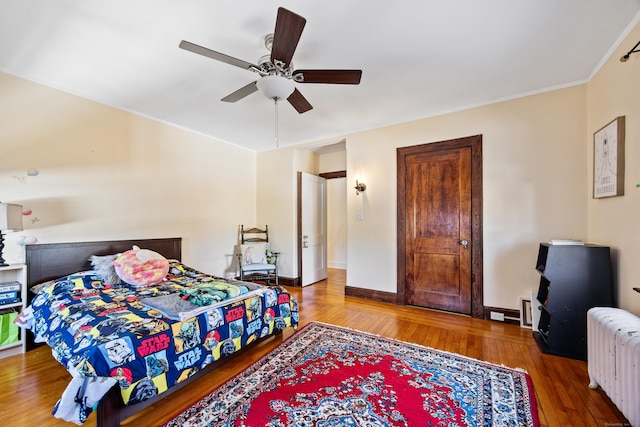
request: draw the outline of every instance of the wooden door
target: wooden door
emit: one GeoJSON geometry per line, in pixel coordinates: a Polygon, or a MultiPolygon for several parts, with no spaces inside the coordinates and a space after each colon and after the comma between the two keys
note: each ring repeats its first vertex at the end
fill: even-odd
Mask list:
{"type": "MultiPolygon", "coordinates": [[[[482,164],[477,159],[481,136],[399,149],[398,206],[399,239],[399,295],[400,303],[482,316],[482,296],[478,289],[478,270],[481,274],[481,247],[479,225],[474,223],[481,205],[476,197],[474,206],[474,175],[478,174],[477,166],[482,164]]],[[[480,192],[480,188],[476,182],[475,190],[480,192]]]]}

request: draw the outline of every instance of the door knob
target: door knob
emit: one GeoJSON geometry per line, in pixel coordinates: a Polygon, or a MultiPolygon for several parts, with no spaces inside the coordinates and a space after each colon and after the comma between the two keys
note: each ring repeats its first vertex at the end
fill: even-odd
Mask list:
{"type": "Polygon", "coordinates": [[[467,250],[468,243],[470,243],[466,240],[463,240],[459,241],[459,244],[463,246],[465,250],[466,248],[467,250]]]}

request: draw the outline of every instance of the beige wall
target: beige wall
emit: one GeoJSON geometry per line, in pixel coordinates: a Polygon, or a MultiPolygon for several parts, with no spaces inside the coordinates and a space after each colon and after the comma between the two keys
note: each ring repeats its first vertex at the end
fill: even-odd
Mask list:
{"type": "Polygon", "coordinates": [[[347,261],[347,244],[348,240],[347,215],[347,192],[352,190],[348,187],[346,178],[335,178],[327,180],[327,266],[331,268],[346,269],[348,264],[347,261]]]}
{"type": "MultiPolygon", "coordinates": [[[[297,277],[297,186],[295,150],[291,148],[282,149],[257,154],[257,225],[269,224],[271,245],[273,250],[280,252],[278,260],[279,275],[286,277],[297,277]]],[[[307,158],[307,162],[313,163],[313,159],[307,158]]]]}
{"type": "MultiPolygon", "coordinates": [[[[327,180],[327,266],[331,268],[347,269],[347,210],[346,205],[348,186],[346,178],[334,178],[327,180]]],[[[320,173],[340,171],[346,170],[346,149],[334,152],[319,155],[319,169],[320,173]]]]}
{"type": "Polygon", "coordinates": [[[134,238],[183,237],[184,261],[193,267],[219,275],[233,274],[232,256],[239,223],[254,223],[256,218],[256,157],[255,153],[36,84],[0,73],[0,153],[0,200],[22,204],[34,213],[24,217],[25,232],[7,234],[6,260],[15,262],[24,260],[23,248],[16,243],[19,237],[34,236],[42,243],[134,238]],[[37,170],[39,174],[27,173],[30,169],[37,170]]]}
{"type": "Polygon", "coordinates": [[[588,239],[613,247],[615,276],[619,285],[619,305],[640,316],[640,293],[634,292],[632,288],[640,286],[640,188],[635,188],[640,181],[640,95],[640,54],[633,54],[628,62],[622,64],[618,59],[636,44],[640,37],[640,26],[636,26],[601,69],[587,85],[587,137],[585,141],[585,150],[588,155],[588,179],[589,185],[585,195],[588,201],[588,239]],[[593,134],[618,116],[625,116],[626,126],[625,185],[625,195],[620,197],[592,199],[593,159],[593,134]]]}
{"type": "Polygon", "coordinates": [[[321,174],[322,173],[340,171],[346,170],[346,150],[343,148],[338,151],[331,152],[327,153],[321,153],[318,157],[318,168],[321,174]]]}

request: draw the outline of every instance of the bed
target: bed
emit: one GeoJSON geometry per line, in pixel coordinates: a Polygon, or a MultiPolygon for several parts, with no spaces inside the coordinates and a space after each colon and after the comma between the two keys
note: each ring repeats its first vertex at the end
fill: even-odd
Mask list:
{"type": "Polygon", "coordinates": [[[81,424],[96,407],[98,427],[111,427],[176,390],[186,386],[194,379],[211,371],[220,363],[257,342],[298,324],[298,304],[283,287],[257,287],[253,284],[210,276],[181,263],[181,238],[26,245],[28,288],[39,287],[38,293],[30,296],[22,320],[32,328],[27,348],[33,348],[35,341],[46,342],[52,349],[52,354],[73,376],[55,409],[56,415],[81,424]],[[160,254],[169,261],[168,273],[161,282],[139,286],[121,285],[106,285],[89,261],[91,256],[106,257],[131,250],[134,245],[160,254]],[[152,303],[179,295],[185,301],[193,295],[192,290],[214,285],[218,288],[241,289],[244,294],[191,312],[183,309],[172,312],[158,308],[152,303]]]}

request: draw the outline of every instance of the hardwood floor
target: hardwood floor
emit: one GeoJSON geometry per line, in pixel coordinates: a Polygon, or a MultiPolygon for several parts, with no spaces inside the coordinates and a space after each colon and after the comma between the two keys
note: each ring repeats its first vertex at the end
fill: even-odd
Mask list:
{"type": "MultiPolygon", "coordinates": [[[[288,288],[299,301],[301,326],[315,320],[330,323],[432,347],[511,367],[524,369],[529,372],[535,388],[541,425],[550,427],[581,426],[616,426],[629,425],[624,417],[602,391],[588,389],[587,362],[569,359],[541,353],[532,336],[531,331],[517,326],[413,307],[401,306],[344,296],[345,276],[343,270],[330,270],[329,279],[304,288],[288,288]]],[[[66,370],[55,361],[47,347],[40,347],[32,351],[0,360],[0,419],[3,427],[22,426],[66,426],[73,425],[54,418],[50,413],[70,379],[66,370]]],[[[197,381],[187,390],[183,390],[126,422],[126,426],[159,426],[261,357],[293,333],[290,329],[280,336],[259,344],[252,352],[243,354],[232,361],[223,365],[209,377],[197,381]]],[[[95,414],[84,425],[95,426],[95,414]]]]}

